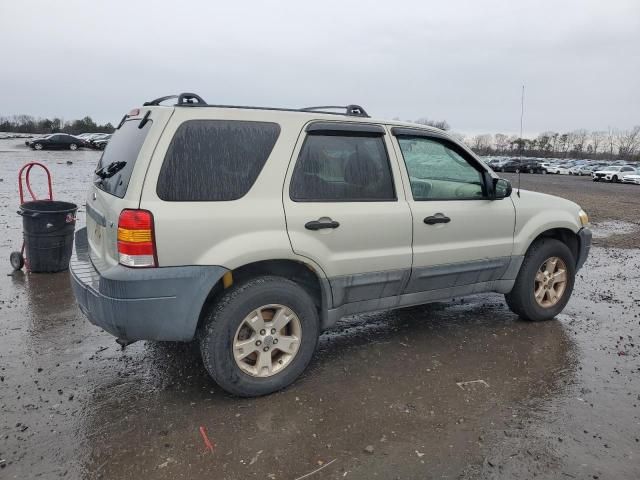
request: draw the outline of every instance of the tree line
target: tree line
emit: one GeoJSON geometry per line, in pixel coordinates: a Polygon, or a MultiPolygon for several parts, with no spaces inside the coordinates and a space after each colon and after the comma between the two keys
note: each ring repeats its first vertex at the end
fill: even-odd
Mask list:
{"type": "MultiPolygon", "coordinates": [[[[495,134],[483,134],[472,136],[467,136],[454,132],[449,133],[462,141],[476,153],[480,155],[521,155],[526,157],[549,158],[615,159],[626,160],[640,160],[640,125],[626,130],[613,129],[592,131],[581,129],[563,133],[548,131],[541,133],[535,138],[528,138],[499,133],[495,134]]],[[[433,120],[423,117],[412,122],[418,124],[432,126],[447,131],[451,128],[446,120],[433,120]]]]}
{"type": "Polygon", "coordinates": [[[111,123],[102,124],[97,124],[91,117],[87,116],[81,119],[68,121],[56,117],[52,119],[46,118],[38,118],[27,115],[15,115],[7,117],[5,116],[0,116],[0,132],[46,134],[63,132],[76,135],[83,133],[112,133],[115,129],[111,123]]]}
{"type": "Polygon", "coordinates": [[[640,125],[627,130],[588,131],[584,129],[580,129],[564,133],[549,131],[541,133],[535,138],[522,138],[516,135],[496,134],[483,134],[465,138],[465,143],[475,152],[481,155],[519,155],[532,157],[549,158],[617,159],[626,160],[640,160],[640,125]]]}

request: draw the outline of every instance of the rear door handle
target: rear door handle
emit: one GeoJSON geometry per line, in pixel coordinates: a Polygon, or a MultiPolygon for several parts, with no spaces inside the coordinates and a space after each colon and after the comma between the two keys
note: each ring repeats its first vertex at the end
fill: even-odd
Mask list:
{"type": "Polygon", "coordinates": [[[433,225],[441,223],[448,223],[452,220],[447,216],[446,216],[441,213],[438,213],[433,216],[429,216],[425,218],[424,219],[424,223],[428,225],[433,225]]]}
{"type": "Polygon", "coordinates": [[[305,224],[305,228],[309,230],[331,229],[335,229],[340,226],[339,222],[330,219],[328,220],[320,221],[318,220],[310,221],[305,224]]]}

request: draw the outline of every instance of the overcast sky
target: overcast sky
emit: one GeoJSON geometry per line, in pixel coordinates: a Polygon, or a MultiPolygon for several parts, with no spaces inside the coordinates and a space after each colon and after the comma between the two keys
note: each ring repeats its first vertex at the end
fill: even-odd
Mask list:
{"type": "Polygon", "coordinates": [[[172,1],[154,0],[62,1],[0,0],[0,115],[24,113],[40,116],[62,116],[69,120],[88,115],[99,121],[116,121],[131,108],[158,96],[187,91],[197,92],[210,103],[297,107],[312,105],[359,103],[375,117],[411,119],[422,117],[447,120],[455,130],[465,132],[516,132],[519,127],[521,85],[525,83],[525,131],[622,128],[640,124],[640,0],[519,1],[311,1],[172,1]]]}

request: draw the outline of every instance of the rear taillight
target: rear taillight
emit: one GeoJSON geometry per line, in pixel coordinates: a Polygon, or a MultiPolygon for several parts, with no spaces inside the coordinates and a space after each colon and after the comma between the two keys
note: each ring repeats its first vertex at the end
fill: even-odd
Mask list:
{"type": "Polygon", "coordinates": [[[129,267],[157,267],[157,258],[155,244],[153,214],[149,211],[143,210],[124,209],[119,216],[117,241],[118,245],[119,263],[129,267]]]}

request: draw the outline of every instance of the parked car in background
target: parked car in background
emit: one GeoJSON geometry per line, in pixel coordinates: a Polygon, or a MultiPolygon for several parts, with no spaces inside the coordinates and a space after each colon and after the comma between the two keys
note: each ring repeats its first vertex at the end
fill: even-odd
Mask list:
{"type": "Polygon", "coordinates": [[[560,164],[549,164],[551,165],[547,168],[547,172],[551,174],[556,174],[567,175],[570,173],[568,167],[564,165],[560,164]]]}
{"type": "Polygon", "coordinates": [[[603,170],[598,170],[592,173],[593,181],[598,182],[598,181],[619,182],[621,181],[624,175],[635,174],[637,170],[631,166],[627,165],[611,165],[601,169],[603,170]]]}
{"type": "Polygon", "coordinates": [[[541,165],[539,161],[530,159],[512,159],[502,165],[499,169],[500,172],[525,173],[540,173],[547,174],[547,169],[541,165]]]}
{"type": "Polygon", "coordinates": [[[636,184],[640,185],[640,174],[636,173],[632,174],[628,174],[623,176],[622,178],[622,182],[625,183],[629,183],[636,184]]]}
{"type": "Polygon", "coordinates": [[[93,139],[89,142],[93,149],[104,150],[110,139],[112,135],[110,134],[106,134],[96,139],[93,139]]]}
{"type": "Polygon", "coordinates": [[[591,173],[597,169],[601,168],[600,165],[583,165],[576,169],[575,174],[580,176],[587,175],[591,175],[591,173]]]}
{"type": "Polygon", "coordinates": [[[66,149],[74,151],[82,147],[87,147],[88,145],[86,141],[78,137],[62,133],[56,133],[39,138],[27,141],[24,144],[35,150],[52,149],[66,149]]]}
{"type": "Polygon", "coordinates": [[[494,157],[492,158],[486,158],[484,159],[487,165],[493,169],[495,171],[499,171],[499,170],[502,166],[503,165],[511,161],[512,159],[508,157],[494,157]]]}

